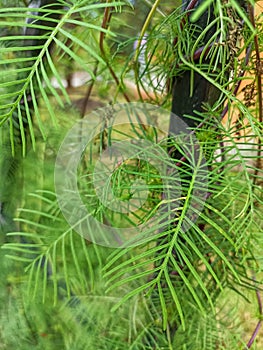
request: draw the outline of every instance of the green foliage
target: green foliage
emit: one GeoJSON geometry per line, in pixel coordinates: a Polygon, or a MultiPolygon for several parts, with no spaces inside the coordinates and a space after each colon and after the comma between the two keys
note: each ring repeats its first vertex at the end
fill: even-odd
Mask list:
{"type": "MultiPolygon", "coordinates": [[[[12,153],[21,161],[20,155],[27,156],[23,161],[24,181],[24,197],[13,227],[8,227],[7,241],[2,248],[1,297],[0,340],[0,349],[123,349],[239,349],[244,343],[237,331],[232,337],[228,329],[238,313],[230,315],[228,307],[220,307],[231,289],[236,298],[253,299],[259,284],[252,276],[262,274],[262,171],[257,160],[260,156],[262,126],[259,120],[258,106],[249,106],[234,95],[232,87],[243,78],[238,76],[239,69],[254,70],[255,60],[247,66],[236,59],[253,41],[255,31],[241,7],[235,2],[232,18],[227,17],[229,7],[218,0],[215,5],[216,20],[202,33],[189,21],[182,30],[180,25],[183,15],[178,9],[166,16],[160,10],[149,31],[145,55],[149,59],[142,72],[138,63],[139,45],[132,62],[120,49],[131,44],[135,37],[118,41],[119,18],[113,27],[102,27],[104,11],[109,6],[114,15],[133,10],[126,2],[100,2],[81,0],[68,2],[60,1],[40,9],[28,8],[21,2],[14,2],[10,7],[2,6],[0,10],[0,25],[7,30],[0,38],[0,61],[3,68],[0,79],[0,87],[2,150],[11,138],[1,164],[8,164],[6,179],[11,176],[7,189],[1,189],[1,199],[10,197],[15,172],[11,165],[12,153]],[[85,70],[90,76],[90,82],[102,77],[107,80],[113,69],[120,83],[113,95],[116,100],[119,95],[124,78],[133,77],[138,88],[151,89],[158,95],[164,88],[158,90],[151,76],[172,78],[187,70],[199,73],[219,89],[229,104],[233,102],[248,120],[245,130],[249,130],[249,142],[244,142],[242,150],[236,142],[235,130],[221,125],[218,121],[223,98],[203,113],[204,122],[196,134],[202,150],[196,159],[179,143],[163,137],[160,131],[150,128],[112,130],[107,134],[102,133],[86,151],[78,168],[78,184],[81,197],[97,219],[117,227],[137,227],[139,222],[149,220],[164,202],[162,196],[163,184],[171,180],[170,174],[160,174],[157,167],[140,159],[140,152],[146,152],[157,161],[167,161],[156,156],[156,149],[166,150],[167,144],[178,151],[184,151],[186,159],[179,164],[170,158],[167,166],[181,177],[182,195],[166,200],[171,208],[143,232],[146,238],[139,246],[116,249],[97,246],[87,241],[68,226],[59,209],[53,183],[55,157],[65,133],[80,115],[68,108],[71,96],[63,84],[64,73],[70,63],[72,70],[85,70]],[[117,165],[109,181],[115,197],[125,202],[138,193],[132,187],[135,181],[146,183],[149,192],[142,206],[130,215],[114,212],[101,203],[92,184],[94,165],[104,147],[125,137],[135,136],[141,140],[151,141],[152,148],[142,150],[139,143],[132,146],[135,156],[117,165]],[[245,44],[235,55],[227,43],[229,27],[236,25],[238,13],[246,24],[244,32],[245,44]],[[219,42],[211,47],[208,63],[202,56],[197,64],[192,58],[197,48],[205,44],[205,51],[219,35],[219,42]],[[209,171],[207,187],[209,195],[206,201],[194,189],[202,190],[207,167],[209,171]],[[109,40],[103,54],[99,45],[102,31],[109,40]],[[209,43],[204,40],[206,33],[215,27],[215,34],[209,43]],[[201,212],[193,206],[192,216],[188,211],[190,203],[205,206],[201,212]],[[225,77],[230,65],[234,72],[230,81],[225,77]],[[55,77],[59,85],[59,90],[53,87],[50,77],[55,77]],[[37,33],[43,26],[46,32],[36,39],[37,33]],[[179,203],[178,213],[172,205],[175,200],[179,203]],[[32,31],[29,38],[22,30],[32,31]],[[185,223],[192,228],[185,232],[185,223]],[[201,160],[204,153],[206,160],[204,165],[201,160]],[[224,148],[219,143],[220,139],[225,142],[224,148]],[[111,45],[113,39],[118,46],[111,45]]],[[[151,17],[147,17],[142,34],[149,28],[151,17]]],[[[203,9],[199,9],[192,18],[194,23],[203,9]]],[[[169,105],[169,93],[160,103],[169,105]]],[[[211,1],[204,1],[205,8],[211,5],[211,1]]]]}

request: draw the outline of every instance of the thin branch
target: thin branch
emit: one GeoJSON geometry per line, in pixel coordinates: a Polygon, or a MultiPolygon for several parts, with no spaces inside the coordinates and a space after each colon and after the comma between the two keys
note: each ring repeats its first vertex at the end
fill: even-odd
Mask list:
{"type": "MultiPolygon", "coordinates": [[[[185,12],[183,17],[180,22],[180,28],[182,32],[184,28],[187,19],[190,15],[191,11],[196,5],[198,1],[199,0],[191,0],[185,9],[185,12]]],[[[178,37],[175,37],[173,43],[174,47],[176,45],[178,41],[178,37]]]]}
{"type": "MultiPolygon", "coordinates": [[[[104,43],[105,35],[107,35],[103,32],[101,32],[100,36],[99,45],[101,53],[102,56],[105,61],[110,72],[116,84],[120,89],[120,90],[127,102],[131,102],[131,101],[128,95],[127,95],[123,86],[119,80],[108,59],[104,48],[104,43]]],[[[104,29],[108,29],[114,8],[113,6],[109,7],[106,7],[104,11],[104,15],[102,24],[102,28],[104,29]]],[[[106,3],[110,3],[112,1],[108,0],[106,2],[106,3]]]]}
{"type": "MultiPolygon", "coordinates": [[[[254,42],[256,57],[256,79],[257,81],[258,99],[259,123],[262,128],[263,117],[263,113],[262,82],[261,75],[263,71],[263,67],[260,56],[260,50],[259,45],[258,36],[256,33],[254,37],[254,42]]],[[[254,176],[253,181],[254,185],[256,182],[258,173],[260,168],[261,162],[261,154],[262,152],[261,139],[259,136],[258,138],[257,153],[257,157],[256,168],[254,172],[254,176]]],[[[250,20],[253,27],[256,29],[254,10],[253,6],[249,5],[248,9],[249,9],[250,20]]]]}
{"type": "Polygon", "coordinates": [[[82,119],[84,118],[87,107],[91,93],[93,89],[96,80],[97,70],[98,72],[99,61],[96,61],[95,66],[93,70],[93,74],[95,78],[92,81],[88,87],[87,91],[86,92],[80,114],[80,118],[82,119]]]}
{"type": "MultiPolygon", "coordinates": [[[[260,52],[258,39],[258,35],[255,33],[254,40],[255,49],[256,57],[256,74],[258,93],[259,115],[259,122],[262,127],[263,117],[262,94],[262,81],[261,77],[262,71],[262,65],[260,57],[260,52]]],[[[256,294],[258,305],[259,316],[259,320],[244,350],[250,349],[254,342],[256,337],[257,336],[262,325],[263,319],[263,308],[261,296],[259,291],[257,288],[256,294]]],[[[254,173],[253,183],[255,184],[259,168],[260,168],[260,158],[262,150],[260,137],[258,138],[257,157],[257,164],[254,173]]],[[[249,10],[250,20],[254,28],[256,28],[255,22],[254,11],[253,6],[249,5],[249,10]]],[[[252,278],[255,280],[255,277],[252,278]]]]}
{"type": "MultiPolygon", "coordinates": [[[[262,324],[263,320],[263,309],[261,296],[259,291],[257,288],[256,293],[256,295],[258,304],[259,318],[259,320],[252,335],[247,344],[244,350],[250,349],[254,342],[256,337],[257,336],[262,324]]],[[[255,277],[253,277],[253,278],[255,282],[255,277]]]]}

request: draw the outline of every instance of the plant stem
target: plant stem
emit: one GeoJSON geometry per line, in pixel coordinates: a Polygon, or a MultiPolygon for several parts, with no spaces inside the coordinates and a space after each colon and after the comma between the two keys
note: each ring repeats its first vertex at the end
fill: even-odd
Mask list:
{"type": "MultiPolygon", "coordinates": [[[[258,37],[257,32],[254,36],[254,41],[256,57],[256,78],[257,82],[258,100],[259,125],[262,129],[263,117],[263,108],[262,87],[262,82],[261,75],[263,71],[263,67],[261,61],[260,55],[260,51],[258,37]]],[[[262,152],[261,137],[258,137],[257,146],[257,158],[256,167],[254,171],[253,183],[255,184],[257,180],[257,176],[261,165],[261,156],[262,152]]],[[[254,10],[253,6],[249,4],[248,8],[249,10],[250,19],[252,26],[256,29],[254,10]]]]}
{"type": "MultiPolygon", "coordinates": [[[[101,54],[106,63],[109,70],[117,86],[120,90],[127,102],[131,102],[131,101],[128,95],[127,95],[123,86],[119,80],[108,59],[104,48],[104,43],[105,35],[107,35],[103,32],[101,32],[99,44],[100,48],[101,54]]],[[[104,15],[102,24],[102,28],[104,29],[108,29],[110,21],[112,16],[112,12],[115,8],[112,6],[110,7],[106,7],[104,11],[104,15]]],[[[111,1],[107,0],[106,3],[111,3],[111,1]]]]}
{"type": "MultiPolygon", "coordinates": [[[[91,93],[93,89],[96,79],[95,80],[94,78],[88,87],[88,88],[86,92],[80,114],[80,118],[82,119],[84,118],[87,107],[91,93]]],[[[99,62],[97,60],[96,62],[93,71],[93,75],[96,77],[98,69],[99,62]]]]}
{"type": "MultiPolygon", "coordinates": [[[[259,316],[259,320],[252,335],[247,344],[244,350],[250,349],[253,344],[258,333],[260,328],[261,328],[262,323],[263,319],[263,309],[261,296],[259,291],[257,288],[256,293],[256,295],[258,304],[259,316]]],[[[253,275],[253,279],[255,280],[255,278],[253,275]]]]}

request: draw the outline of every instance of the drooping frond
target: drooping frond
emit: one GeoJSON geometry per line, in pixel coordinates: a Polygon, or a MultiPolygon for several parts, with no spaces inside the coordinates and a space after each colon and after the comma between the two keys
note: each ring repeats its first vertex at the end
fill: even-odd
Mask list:
{"type": "Polygon", "coordinates": [[[22,6],[1,8],[0,13],[2,32],[0,39],[0,61],[2,69],[0,84],[1,98],[0,102],[1,106],[0,125],[3,125],[9,119],[12,145],[15,143],[14,135],[19,133],[18,137],[22,139],[23,149],[25,154],[25,125],[29,128],[30,136],[34,148],[35,140],[32,120],[35,118],[43,136],[45,137],[44,121],[41,117],[41,107],[38,100],[42,98],[53,122],[56,126],[57,121],[55,115],[54,105],[52,98],[59,104],[63,103],[61,95],[54,88],[50,79],[51,74],[56,79],[64,98],[69,102],[69,97],[63,85],[59,68],[59,62],[64,56],[90,75],[90,79],[94,78],[92,65],[96,60],[102,65],[106,65],[99,52],[97,44],[98,34],[103,31],[109,35],[115,35],[99,25],[97,12],[108,6],[122,6],[124,2],[113,2],[109,4],[90,3],[86,1],[75,1],[68,3],[61,1],[47,1],[45,6],[41,8],[35,7],[37,5],[34,1],[31,6],[27,7],[22,6]],[[79,30],[86,33],[85,40],[79,40],[78,35],[79,30]]]}

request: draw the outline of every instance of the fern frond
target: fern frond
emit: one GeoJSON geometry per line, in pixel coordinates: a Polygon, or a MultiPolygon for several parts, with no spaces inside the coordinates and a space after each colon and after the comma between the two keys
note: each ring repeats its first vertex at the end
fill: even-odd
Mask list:
{"type": "MultiPolygon", "coordinates": [[[[87,11],[95,11],[108,6],[123,6],[124,2],[113,2],[109,4],[92,4],[84,7],[85,1],[75,1],[65,7],[63,2],[51,3],[41,8],[26,7],[6,8],[0,8],[0,18],[2,18],[2,24],[8,32],[16,30],[20,35],[0,37],[0,64],[5,66],[5,72],[0,82],[0,90],[9,91],[1,95],[1,107],[0,126],[20,112],[21,108],[25,107],[27,123],[30,125],[33,116],[37,118],[37,123],[44,137],[45,133],[36,98],[36,94],[43,99],[51,116],[51,120],[56,123],[55,114],[51,99],[52,95],[59,104],[63,104],[62,99],[52,86],[48,75],[53,74],[58,81],[63,94],[69,103],[69,97],[61,81],[57,66],[61,56],[66,54],[94,79],[93,73],[92,60],[104,65],[105,63],[95,48],[94,43],[81,41],[72,32],[70,26],[74,25],[80,30],[89,32],[94,31],[98,34],[102,31],[110,35],[115,35],[95,24],[94,18],[86,16],[83,21],[71,19],[77,12],[80,16],[87,11]],[[70,39],[78,49],[76,51],[66,44],[70,39]],[[6,48],[7,40],[11,46],[6,48]],[[42,86],[44,81],[46,87],[42,86]],[[52,49],[54,54],[50,54],[52,49]]],[[[20,123],[20,131],[24,148],[26,142],[22,136],[25,132],[25,123],[20,123]]],[[[34,149],[34,132],[32,128],[30,133],[34,149]]],[[[14,133],[11,138],[14,144],[14,133]]]]}

